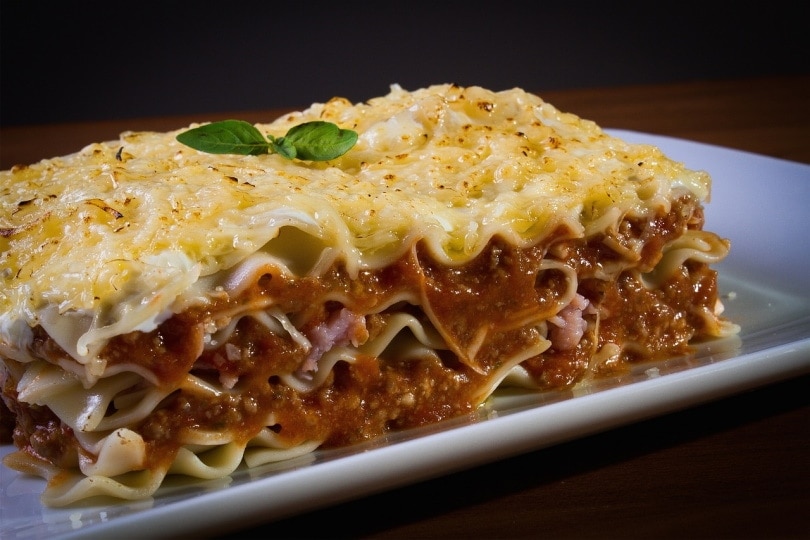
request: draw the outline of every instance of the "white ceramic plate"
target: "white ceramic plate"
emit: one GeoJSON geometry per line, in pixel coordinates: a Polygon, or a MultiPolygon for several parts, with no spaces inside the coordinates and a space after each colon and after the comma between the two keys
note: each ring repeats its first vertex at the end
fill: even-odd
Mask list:
{"type": "MultiPolygon", "coordinates": [[[[714,177],[713,202],[706,207],[707,228],[733,240],[731,254],[719,267],[727,315],[742,326],[740,337],[703,346],[695,356],[648,365],[625,377],[608,380],[583,392],[502,396],[474,423],[451,422],[424,430],[400,434],[363,447],[315,454],[284,463],[241,471],[224,480],[207,482],[172,480],[153,499],[100,506],[53,509],[43,507],[38,499],[44,485],[41,479],[22,476],[1,466],[0,535],[5,540],[66,537],[95,538],[221,533],[245,524],[277,519],[533,450],[805,373],[810,371],[810,254],[805,246],[810,220],[806,205],[810,199],[810,166],[698,143],[628,131],[609,130],[629,141],[655,144],[690,167],[707,170],[714,177]]],[[[6,445],[0,452],[4,455],[12,449],[6,445]]]]}

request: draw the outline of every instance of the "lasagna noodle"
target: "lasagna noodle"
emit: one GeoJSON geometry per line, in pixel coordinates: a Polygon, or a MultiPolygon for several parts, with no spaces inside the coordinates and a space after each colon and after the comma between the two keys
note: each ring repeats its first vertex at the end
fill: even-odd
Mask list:
{"type": "Polygon", "coordinates": [[[737,327],[722,318],[714,264],[726,257],[730,243],[703,229],[703,206],[710,194],[710,176],[669,159],[653,146],[627,143],[519,88],[500,92],[442,84],[411,92],[394,85],[388,95],[355,104],[337,98],[256,128],[277,137],[301,122],[324,119],[359,132],[358,144],[345,155],[325,163],[290,161],[278,156],[207,155],[177,143],[177,133],[125,132],[119,140],[90,145],[77,153],[2,172],[0,345],[5,420],[17,421],[13,439],[19,449],[5,460],[6,466],[49,479],[42,500],[56,507],[102,495],[134,500],[152,496],[169,473],[219,480],[243,465],[251,467],[379,437],[392,430],[430,424],[453,416],[472,415],[498,387],[517,386],[536,391],[577,385],[641,362],[687,352],[690,341],[736,333],[737,327]]]}

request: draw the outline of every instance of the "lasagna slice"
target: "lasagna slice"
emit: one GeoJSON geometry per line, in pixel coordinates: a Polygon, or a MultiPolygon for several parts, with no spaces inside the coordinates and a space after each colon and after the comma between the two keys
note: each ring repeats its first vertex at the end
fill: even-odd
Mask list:
{"type": "Polygon", "coordinates": [[[4,423],[12,423],[16,451],[5,458],[6,467],[47,478],[43,503],[57,507],[101,495],[133,500],[151,496],[170,473],[209,479],[329,447],[353,445],[391,432],[475,413],[495,390],[508,385],[538,391],[578,386],[638,363],[689,353],[691,342],[737,332],[722,316],[714,264],[728,254],[729,242],[703,229],[703,206],[710,194],[710,176],[666,157],[657,147],[627,143],[525,91],[437,85],[409,92],[394,84],[388,94],[357,104],[338,98],[254,127],[273,138],[304,122],[325,121],[358,133],[357,143],[344,155],[322,162],[265,155],[208,154],[176,140],[187,128],[168,133],[128,132],[115,141],[89,145],[77,153],[0,172],[0,362],[4,423]]]}

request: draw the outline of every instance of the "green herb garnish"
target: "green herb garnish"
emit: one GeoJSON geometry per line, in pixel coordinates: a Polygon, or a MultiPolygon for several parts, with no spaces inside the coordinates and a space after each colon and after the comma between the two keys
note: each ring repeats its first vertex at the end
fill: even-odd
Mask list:
{"type": "Polygon", "coordinates": [[[354,130],[341,129],[333,123],[322,121],[313,121],[294,126],[282,137],[265,136],[252,124],[239,120],[226,120],[208,124],[180,133],[176,138],[179,142],[197,150],[213,154],[259,155],[264,154],[277,153],[286,158],[319,161],[327,161],[341,156],[347,152],[355,145],[358,135],[354,130]]]}

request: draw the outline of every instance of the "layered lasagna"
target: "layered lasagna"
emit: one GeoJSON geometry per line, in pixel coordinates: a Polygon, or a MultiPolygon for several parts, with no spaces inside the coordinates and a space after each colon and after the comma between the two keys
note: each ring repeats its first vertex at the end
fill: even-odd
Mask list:
{"type": "Polygon", "coordinates": [[[227,476],[237,469],[371,440],[389,433],[475,413],[498,388],[515,387],[537,392],[583,385],[638,363],[689,353],[692,342],[732,334],[737,328],[723,318],[714,263],[726,257],[730,242],[702,228],[711,177],[666,157],[657,147],[626,142],[520,88],[498,91],[447,84],[408,91],[394,84],[387,95],[355,104],[339,97],[254,127],[275,138],[306,121],[326,121],[357,132],[357,143],[344,155],[323,163],[268,155],[212,155],[178,143],[177,136],[197,124],[170,132],[126,132],[118,140],[89,145],[76,153],[0,172],[0,363],[4,420],[16,446],[4,466],[46,478],[43,503],[57,507],[101,495],[133,500],[152,496],[170,473],[207,479],[227,476]]]}

